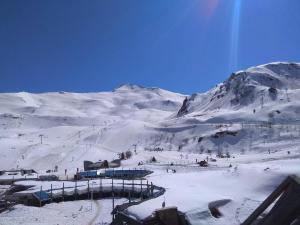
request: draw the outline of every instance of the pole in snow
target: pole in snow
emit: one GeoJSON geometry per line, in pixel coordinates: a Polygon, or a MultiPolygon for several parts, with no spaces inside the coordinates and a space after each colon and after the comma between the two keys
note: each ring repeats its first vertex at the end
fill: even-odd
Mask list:
{"type": "Polygon", "coordinates": [[[51,195],[51,203],[53,199],[52,184],[52,182],[51,185],[51,193],[50,191],[51,195]]]}
{"type": "Polygon", "coordinates": [[[93,181],[91,184],[91,210],[92,212],[92,208],[93,194],[93,181]]]}
{"type": "MultiPolygon", "coordinates": [[[[112,177],[112,212],[114,210],[115,206],[115,200],[114,197],[115,199],[114,194],[114,182],[112,177]]],[[[114,212],[112,215],[112,220],[114,220],[114,212]]]]}
{"type": "Polygon", "coordinates": [[[39,135],[40,139],[40,143],[43,144],[43,136],[45,135],[41,134],[39,135]]]}
{"type": "Polygon", "coordinates": [[[62,192],[62,198],[64,202],[64,183],[63,181],[62,192]]]}
{"type": "Polygon", "coordinates": [[[39,198],[40,208],[42,205],[41,201],[42,195],[42,185],[40,188],[40,193],[39,198]]]}

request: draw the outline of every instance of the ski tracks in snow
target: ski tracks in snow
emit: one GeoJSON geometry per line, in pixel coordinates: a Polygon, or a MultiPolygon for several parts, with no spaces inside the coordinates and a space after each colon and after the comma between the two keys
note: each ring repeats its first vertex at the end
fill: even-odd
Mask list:
{"type": "Polygon", "coordinates": [[[95,211],[96,211],[95,215],[93,217],[89,222],[88,225],[95,225],[96,223],[97,218],[100,216],[101,212],[101,208],[100,201],[94,200],[93,203],[95,203],[96,207],[95,211]]]}

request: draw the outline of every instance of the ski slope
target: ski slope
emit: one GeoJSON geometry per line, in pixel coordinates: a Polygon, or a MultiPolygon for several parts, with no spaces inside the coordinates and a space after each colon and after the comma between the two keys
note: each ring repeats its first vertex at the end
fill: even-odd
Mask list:
{"type": "MultiPolygon", "coordinates": [[[[186,214],[192,225],[233,225],[241,223],[288,174],[300,175],[300,137],[300,64],[294,63],[277,62],[250,68],[233,74],[222,83],[204,93],[199,93],[189,96],[164,90],[159,88],[147,88],[135,85],[124,85],[110,92],[88,93],[69,93],[65,92],[33,94],[24,92],[18,93],[0,93],[0,170],[16,168],[32,168],[41,173],[58,166],[58,174],[64,176],[65,168],[69,177],[73,175],[77,168],[83,169],[83,161],[112,160],[118,158],[118,153],[129,150],[134,153],[131,159],[122,161],[122,168],[137,168],[139,163],[143,163],[141,167],[155,171],[146,178],[166,188],[166,195],[127,209],[131,214],[139,218],[143,218],[149,215],[165,201],[167,206],[175,205],[186,214]],[[219,209],[224,216],[219,219],[212,217],[208,209],[209,204],[227,199],[231,200],[219,209]],[[209,168],[200,168],[195,162],[209,158],[217,159],[216,163],[209,160],[209,168]],[[230,155],[230,158],[216,158],[216,155],[230,155]],[[157,163],[149,162],[153,156],[157,159],[157,163]],[[166,169],[175,169],[177,173],[169,173],[166,169]],[[161,148],[164,151],[154,151],[161,148]]],[[[18,206],[17,210],[0,217],[0,224],[11,216],[30,210],[23,206],[18,206]]],[[[30,224],[23,216],[15,218],[15,224],[21,223],[30,224]]],[[[53,224],[49,221],[38,219],[37,224],[53,224]]],[[[73,224],[83,224],[79,221],[73,224]]]]}

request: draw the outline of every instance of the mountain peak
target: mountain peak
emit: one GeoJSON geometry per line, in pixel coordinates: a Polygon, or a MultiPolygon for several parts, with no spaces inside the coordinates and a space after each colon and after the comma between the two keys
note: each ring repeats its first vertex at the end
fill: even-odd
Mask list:
{"type": "Polygon", "coordinates": [[[229,78],[222,83],[211,89],[208,92],[191,96],[182,104],[182,108],[178,111],[178,116],[181,116],[192,113],[203,114],[208,112],[212,112],[225,109],[234,112],[246,110],[251,111],[249,108],[263,108],[267,115],[269,112],[262,105],[268,106],[270,109],[276,106],[278,108],[290,102],[294,95],[296,96],[300,87],[300,63],[273,62],[233,73],[229,78]]]}
{"type": "Polygon", "coordinates": [[[265,64],[247,69],[243,71],[239,71],[231,75],[224,83],[227,90],[232,87],[239,86],[258,86],[271,88],[284,89],[296,89],[300,88],[300,64],[298,63],[276,62],[272,62],[274,63],[265,64]]]}
{"type": "Polygon", "coordinates": [[[149,92],[149,90],[153,91],[155,90],[159,90],[159,88],[155,87],[146,87],[139,85],[127,83],[128,84],[123,84],[119,86],[119,87],[114,90],[115,91],[130,91],[135,90],[133,91],[144,90],[148,90],[149,92]]]}
{"type": "Polygon", "coordinates": [[[121,90],[119,91],[129,90],[144,89],[145,87],[138,85],[127,83],[125,84],[120,85],[118,88],[114,89],[117,90],[121,90]]]}

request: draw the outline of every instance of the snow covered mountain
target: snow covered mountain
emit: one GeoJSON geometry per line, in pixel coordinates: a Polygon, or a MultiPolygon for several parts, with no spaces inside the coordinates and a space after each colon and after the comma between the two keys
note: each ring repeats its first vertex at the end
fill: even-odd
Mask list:
{"type": "MultiPolygon", "coordinates": [[[[83,94],[77,93],[69,93],[65,92],[53,93],[34,94],[22,92],[23,93],[1,94],[0,99],[1,104],[0,108],[1,116],[5,118],[9,117],[13,118],[18,117],[24,122],[33,117],[48,121],[55,117],[64,118],[64,123],[58,119],[56,124],[75,125],[78,118],[80,118],[81,124],[83,120],[87,123],[93,121],[95,125],[107,115],[111,117],[119,117],[137,119],[151,120],[151,114],[155,114],[167,115],[177,110],[182,100],[182,95],[170,92],[157,88],[145,88],[134,85],[123,85],[112,92],[92,93],[83,94]]],[[[38,124],[41,126],[51,126],[55,124],[38,124]]],[[[34,125],[31,122],[27,125],[34,125]]]]}
{"type": "Polygon", "coordinates": [[[283,122],[294,121],[299,118],[300,108],[299,95],[300,97],[300,64],[294,63],[272,63],[263,65],[234,73],[227,80],[205,93],[195,94],[186,99],[178,113],[178,117],[187,116],[196,118],[202,121],[212,121],[216,122],[233,121],[274,121],[283,122]]]}
{"type": "MultiPolygon", "coordinates": [[[[298,123],[300,112],[300,64],[294,63],[272,63],[233,73],[227,80],[205,93],[188,96],[156,88],[146,88],[135,85],[124,85],[111,92],[91,93],[69,93],[65,92],[34,94],[24,92],[20,93],[6,93],[0,94],[0,130],[1,158],[0,169],[7,169],[15,167],[34,167],[38,169],[50,169],[57,165],[61,167],[73,169],[82,166],[82,160],[115,159],[119,152],[136,149],[140,153],[139,157],[128,163],[135,163],[140,160],[146,160],[152,155],[151,150],[159,148],[172,151],[190,152],[219,151],[224,148],[228,151],[244,151],[256,149],[261,149],[262,136],[267,137],[270,143],[281,141],[286,141],[281,125],[298,123]],[[277,124],[272,132],[270,130],[257,132],[257,125],[267,122],[277,124]],[[243,123],[249,124],[246,129],[243,123]]],[[[292,138],[290,133],[288,138],[292,138]]]]}
{"type": "Polygon", "coordinates": [[[0,142],[3,148],[0,152],[1,160],[1,169],[7,169],[13,167],[30,167],[34,165],[38,168],[53,168],[54,164],[63,164],[67,167],[82,166],[82,159],[96,160],[105,158],[110,159],[117,157],[117,153],[126,150],[136,143],[136,139],[144,128],[173,115],[179,108],[184,98],[181,94],[174,93],[157,88],[146,88],[135,85],[124,85],[111,92],[91,93],[69,93],[65,92],[36,94],[26,93],[8,93],[0,94],[0,142]],[[42,137],[43,144],[39,144],[42,137]]]}
{"type": "MultiPolygon", "coordinates": [[[[41,174],[58,166],[57,175],[64,179],[74,175],[77,168],[83,169],[83,160],[97,161],[106,159],[110,160],[118,158],[119,153],[129,150],[133,153],[130,159],[122,161],[121,167],[136,168],[141,161],[142,167],[155,172],[146,178],[155,184],[166,188],[165,195],[128,208],[129,212],[138,218],[146,218],[165,201],[168,206],[177,206],[187,217],[192,225],[204,224],[221,225],[239,225],[262,202],[287,175],[299,174],[300,146],[300,124],[298,120],[300,111],[300,64],[292,63],[272,63],[233,73],[228,79],[205,93],[195,94],[188,96],[156,88],[147,88],[135,85],[123,85],[111,92],[89,93],[69,93],[65,92],[34,94],[24,92],[20,93],[0,93],[0,169],[24,168],[35,169],[41,174]],[[221,207],[222,217],[217,219],[211,215],[208,205],[225,199],[228,204],[221,207]],[[201,160],[208,160],[209,167],[203,168],[195,164],[201,160]],[[154,155],[156,159],[155,163],[149,161],[154,155]],[[186,194],[180,194],[184,190],[186,194]]],[[[46,225],[52,223],[54,214],[57,222],[70,220],[76,224],[83,224],[75,215],[80,213],[80,218],[88,218],[92,215],[89,211],[81,212],[84,203],[75,201],[69,204],[62,203],[40,208],[36,207],[19,206],[14,210],[0,215],[0,224],[32,224],[33,219],[37,221],[37,214],[46,225]],[[71,207],[69,214],[65,212],[57,214],[57,207],[71,207]]],[[[103,205],[97,210],[102,219],[111,218],[110,212],[104,200],[100,200],[103,205]]]]}

